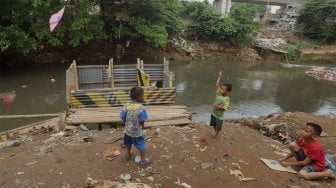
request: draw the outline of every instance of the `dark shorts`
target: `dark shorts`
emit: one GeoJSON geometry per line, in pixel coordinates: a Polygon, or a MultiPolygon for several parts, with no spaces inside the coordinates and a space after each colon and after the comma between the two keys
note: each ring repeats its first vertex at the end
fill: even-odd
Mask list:
{"type": "Polygon", "coordinates": [[[295,157],[297,161],[304,161],[306,157],[302,148],[299,148],[301,149],[297,152],[295,152],[295,157]]]}
{"type": "MultiPolygon", "coordinates": [[[[305,160],[306,157],[302,148],[299,148],[301,149],[297,152],[295,152],[295,157],[297,161],[301,161],[305,160]]],[[[308,164],[304,166],[301,170],[304,170],[309,173],[312,172],[317,172],[316,168],[311,164],[308,164]]]]}
{"type": "Polygon", "coordinates": [[[222,129],[223,120],[221,120],[217,118],[212,115],[211,114],[210,125],[211,126],[216,127],[220,132],[222,129]]]}
{"type": "Polygon", "coordinates": [[[127,146],[132,146],[132,144],[140,151],[146,150],[145,149],[145,140],[143,136],[137,137],[130,137],[129,135],[125,134],[124,135],[124,144],[127,148],[127,146]]]}

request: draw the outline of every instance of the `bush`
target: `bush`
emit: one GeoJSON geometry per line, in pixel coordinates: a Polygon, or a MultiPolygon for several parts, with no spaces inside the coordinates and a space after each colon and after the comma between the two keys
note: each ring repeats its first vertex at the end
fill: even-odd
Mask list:
{"type": "Polygon", "coordinates": [[[207,3],[194,2],[192,3],[187,3],[185,9],[184,14],[191,20],[191,24],[187,27],[188,29],[188,34],[192,37],[205,40],[209,39],[218,40],[224,40],[230,42],[236,42],[240,44],[247,45],[253,44],[254,40],[254,33],[258,28],[259,24],[253,21],[253,19],[258,9],[256,6],[252,6],[244,4],[235,4],[232,8],[231,12],[229,16],[224,17],[216,10],[212,6],[207,3]]]}
{"type": "Polygon", "coordinates": [[[302,8],[299,13],[298,22],[301,33],[311,39],[327,41],[328,42],[336,41],[336,0],[307,0],[302,8]]]}

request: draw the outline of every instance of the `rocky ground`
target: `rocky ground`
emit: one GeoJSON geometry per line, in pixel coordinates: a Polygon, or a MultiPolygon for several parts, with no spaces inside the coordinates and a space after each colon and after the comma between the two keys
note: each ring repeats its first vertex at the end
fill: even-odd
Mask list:
{"type": "Polygon", "coordinates": [[[147,168],[140,168],[134,161],[134,156],[138,154],[134,149],[132,161],[124,161],[125,149],[121,148],[122,129],[106,129],[102,131],[93,130],[85,131],[79,129],[72,132],[62,132],[49,135],[36,135],[25,137],[18,146],[12,146],[0,145],[0,187],[118,187],[116,182],[123,183],[127,180],[134,183],[138,183],[138,187],[182,187],[286,187],[290,188],[307,187],[335,187],[336,183],[329,180],[307,181],[300,179],[294,174],[270,170],[259,158],[279,159],[287,150],[279,133],[288,134],[293,140],[297,137],[298,133],[307,121],[315,122],[321,124],[324,130],[323,137],[318,138],[320,142],[324,144],[326,150],[336,152],[335,138],[336,128],[336,118],[315,116],[307,113],[284,113],[256,119],[247,119],[227,121],[223,130],[217,138],[210,138],[214,130],[202,123],[197,123],[182,127],[158,127],[146,130],[147,146],[147,155],[153,163],[147,168]]]}

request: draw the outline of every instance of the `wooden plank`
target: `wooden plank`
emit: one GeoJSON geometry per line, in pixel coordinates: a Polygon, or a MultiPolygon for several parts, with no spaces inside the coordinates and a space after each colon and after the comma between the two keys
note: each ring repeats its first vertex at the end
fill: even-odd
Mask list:
{"type": "MultiPolygon", "coordinates": [[[[69,111],[74,112],[86,112],[86,111],[90,113],[93,111],[98,111],[96,112],[103,111],[111,112],[114,111],[120,111],[122,107],[121,106],[119,107],[110,107],[92,108],[74,108],[69,111]]],[[[160,110],[165,111],[179,109],[184,109],[188,108],[186,106],[178,105],[146,105],[145,107],[147,111],[154,110],[160,110]]]]}
{"type": "Polygon", "coordinates": [[[0,115],[0,119],[10,119],[25,118],[34,118],[49,117],[58,117],[59,115],[59,113],[55,113],[51,114],[34,114],[18,115],[0,115]]]}
{"type": "MultiPolygon", "coordinates": [[[[112,122],[119,123],[117,122],[121,123],[121,121],[120,117],[116,116],[98,116],[94,115],[96,116],[76,116],[70,117],[67,119],[67,123],[72,124],[91,123],[114,123],[112,122]]],[[[190,115],[188,114],[180,114],[182,115],[166,116],[163,115],[159,116],[154,116],[148,120],[148,122],[161,121],[167,121],[172,120],[177,121],[181,119],[182,118],[186,119],[190,118],[190,115]]]]}

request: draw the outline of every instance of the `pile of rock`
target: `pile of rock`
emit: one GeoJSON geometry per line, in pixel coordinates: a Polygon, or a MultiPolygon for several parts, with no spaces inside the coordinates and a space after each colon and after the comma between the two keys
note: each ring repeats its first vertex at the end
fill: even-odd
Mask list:
{"type": "Polygon", "coordinates": [[[273,29],[284,31],[292,31],[296,29],[297,19],[299,15],[298,13],[300,8],[300,6],[294,5],[289,5],[287,8],[287,10],[284,14],[280,20],[280,22],[274,26],[273,25],[273,29]]]}
{"type": "Polygon", "coordinates": [[[325,80],[332,81],[336,81],[336,72],[325,68],[326,67],[316,67],[311,69],[305,72],[307,73],[307,74],[312,76],[319,80],[325,80]]]}
{"type": "Polygon", "coordinates": [[[286,44],[288,43],[284,40],[280,38],[263,38],[260,36],[259,35],[256,39],[256,46],[264,49],[268,49],[274,51],[281,52],[285,53],[278,47],[282,44],[286,44]]]}

